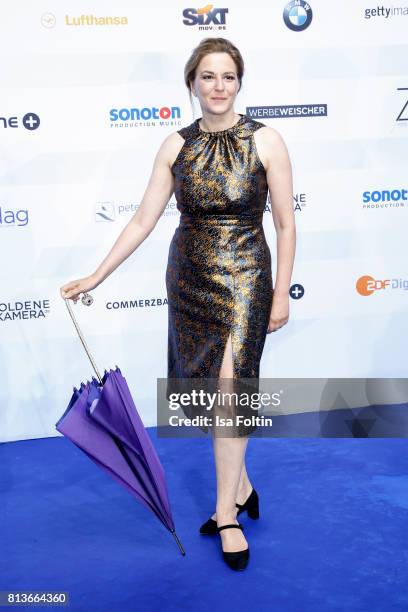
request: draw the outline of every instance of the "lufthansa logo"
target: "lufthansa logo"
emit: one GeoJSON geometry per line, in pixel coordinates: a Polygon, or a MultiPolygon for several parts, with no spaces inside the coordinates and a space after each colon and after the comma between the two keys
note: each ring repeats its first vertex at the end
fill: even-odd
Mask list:
{"type": "Polygon", "coordinates": [[[285,23],[288,28],[294,31],[301,31],[305,29],[310,25],[313,16],[311,6],[303,0],[293,0],[284,6],[283,17],[285,23]]]}

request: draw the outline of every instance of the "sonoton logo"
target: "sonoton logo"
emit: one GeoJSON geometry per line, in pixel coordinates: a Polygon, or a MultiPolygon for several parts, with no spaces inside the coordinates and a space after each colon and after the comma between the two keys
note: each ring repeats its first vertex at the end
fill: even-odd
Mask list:
{"type": "Polygon", "coordinates": [[[363,296],[368,296],[372,294],[377,291],[388,289],[399,289],[408,290],[408,279],[395,278],[393,279],[375,279],[368,275],[364,275],[357,280],[356,285],[356,289],[359,294],[363,296]]]}
{"type": "Polygon", "coordinates": [[[183,23],[188,26],[194,26],[198,25],[198,30],[215,30],[226,29],[226,15],[228,12],[228,8],[213,8],[213,5],[206,5],[205,7],[196,9],[197,8],[187,8],[183,10],[183,23]]]}
{"type": "Polygon", "coordinates": [[[301,31],[307,28],[311,23],[313,15],[312,10],[309,4],[302,0],[293,0],[286,5],[283,12],[283,18],[285,23],[288,28],[294,31],[301,31]]]}
{"type": "Polygon", "coordinates": [[[408,190],[403,188],[402,189],[384,190],[363,191],[363,209],[384,208],[394,208],[407,207],[408,190]]]}
{"type": "Polygon", "coordinates": [[[181,109],[177,106],[170,107],[142,107],[144,108],[133,107],[129,108],[125,107],[119,109],[115,108],[110,110],[110,117],[111,127],[129,127],[142,125],[145,126],[166,125],[171,125],[171,122],[181,117],[181,109]],[[135,122],[143,122],[138,124],[135,122]]]}

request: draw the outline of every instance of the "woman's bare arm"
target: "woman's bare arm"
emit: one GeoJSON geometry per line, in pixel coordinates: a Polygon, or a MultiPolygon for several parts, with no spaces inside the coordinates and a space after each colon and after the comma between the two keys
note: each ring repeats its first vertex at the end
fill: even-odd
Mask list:
{"type": "Polygon", "coordinates": [[[256,142],[259,155],[266,171],[267,181],[272,203],[272,215],[277,237],[277,269],[276,280],[273,292],[272,306],[268,328],[268,333],[276,331],[286,324],[289,318],[289,292],[294,261],[296,242],[296,232],[293,205],[293,184],[291,163],[286,145],[278,132],[271,127],[264,127],[255,132],[256,142]]]}
{"type": "Polygon", "coordinates": [[[272,203],[272,215],[277,237],[277,273],[274,291],[274,295],[287,295],[289,291],[294,261],[296,240],[295,220],[293,206],[293,187],[292,168],[287,148],[283,139],[275,129],[266,127],[258,130],[255,134],[258,138],[256,143],[261,160],[265,166],[269,191],[272,203]]]}
{"type": "Polygon", "coordinates": [[[61,288],[61,297],[77,300],[79,293],[87,291],[99,285],[124,261],[136,250],[153,230],[164,210],[173,192],[174,186],[174,179],[171,170],[171,166],[184,142],[181,136],[176,132],[167,137],[163,142],[158,151],[155,158],[150,178],[139,208],[121,232],[108,254],[98,267],[96,271],[88,277],[69,282],[61,288]]]}

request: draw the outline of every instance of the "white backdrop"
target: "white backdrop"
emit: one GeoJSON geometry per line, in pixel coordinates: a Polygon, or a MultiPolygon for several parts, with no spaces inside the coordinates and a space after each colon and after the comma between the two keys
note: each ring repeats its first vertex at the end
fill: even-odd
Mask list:
{"type": "MultiPolygon", "coordinates": [[[[154,3],[115,2],[22,2],[3,11],[0,23],[1,68],[0,141],[1,145],[0,188],[1,293],[0,298],[0,439],[4,441],[58,435],[54,427],[69,399],[74,385],[94,374],[58,291],[62,283],[94,272],[141,201],[156,151],[166,135],[200,117],[199,107],[193,116],[183,81],[183,67],[193,47],[205,36],[226,36],[240,48],[246,63],[246,75],[234,110],[249,114],[260,107],[284,107],[326,105],[328,114],[259,118],[282,133],[292,158],[298,243],[293,282],[305,295],[290,301],[290,321],[282,330],[267,336],[261,367],[262,377],[406,377],[408,273],[406,267],[408,116],[408,8],[364,2],[315,0],[311,4],[261,1],[213,4],[213,18],[203,15],[213,29],[183,23],[183,12],[190,7],[190,15],[202,6],[195,3],[159,0],[154,3]],[[111,109],[179,107],[180,118],[118,126],[111,119],[111,109]],[[288,4],[290,24],[313,12],[310,24],[300,31],[287,26],[282,15],[288,4]],[[356,282],[368,275],[375,290],[366,296],[357,290],[356,282]]],[[[165,275],[169,243],[180,218],[173,197],[154,231],[128,260],[93,292],[94,303],[89,309],[78,302],[73,308],[100,369],[121,366],[146,426],[156,423],[156,379],[167,375],[167,314],[165,275]]],[[[276,245],[269,202],[263,223],[272,254],[274,279],[276,272],[276,245]]],[[[362,292],[371,285],[361,280],[362,292]]]]}

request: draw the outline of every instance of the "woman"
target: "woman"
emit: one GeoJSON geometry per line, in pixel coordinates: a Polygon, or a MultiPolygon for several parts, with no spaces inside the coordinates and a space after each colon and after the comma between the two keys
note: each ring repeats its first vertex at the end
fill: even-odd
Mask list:
{"type": "MultiPolygon", "coordinates": [[[[290,160],[284,141],[277,131],[234,111],[234,101],[241,87],[244,67],[240,51],[225,38],[205,38],[194,50],[185,67],[185,82],[190,94],[198,98],[203,117],[165,138],[157,154],[150,179],[139,209],[121,233],[107,256],[93,274],[66,284],[61,289],[61,297],[78,300],[79,294],[95,288],[125,260],[151,233],[174,191],[181,217],[170,247],[166,276],[169,310],[168,347],[168,378],[219,377],[227,390],[229,381],[242,377],[257,378],[266,334],[275,331],[287,323],[289,315],[289,290],[295,251],[295,227],[292,200],[292,176],[290,160]],[[277,275],[274,291],[272,286],[270,253],[263,232],[262,219],[268,188],[271,196],[273,219],[277,235],[277,275]]],[[[216,513],[199,529],[202,534],[220,533],[224,561],[233,569],[242,570],[248,565],[249,547],[236,516],[245,510],[253,518],[259,517],[258,496],[248,477],[244,460],[249,430],[240,429],[234,437],[215,436],[213,440],[217,482],[216,513]]]]}

